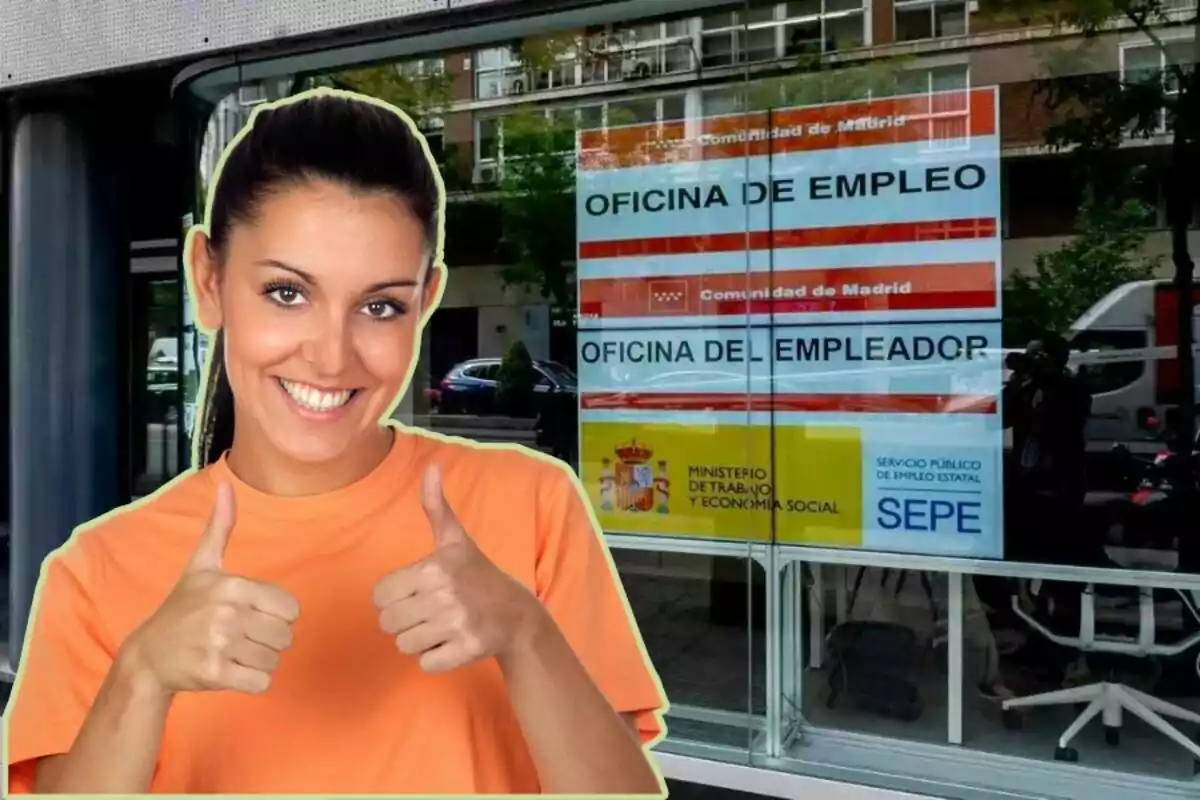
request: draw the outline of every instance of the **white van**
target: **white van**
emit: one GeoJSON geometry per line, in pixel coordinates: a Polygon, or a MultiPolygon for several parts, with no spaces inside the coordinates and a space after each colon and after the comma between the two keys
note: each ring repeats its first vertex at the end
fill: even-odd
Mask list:
{"type": "MultiPolygon", "coordinates": [[[[1116,288],[1094,305],[1075,322],[1068,336],[1072,352],[1072,363],[1093,393],[1092,416],[1087,427],[1087,437],[1091,448],[1110,446],[1114,442],[1134,443],[1147,441],[1146,420],[1152,418],[1165,422],[1173,412],[1179,379],[1178,361],[1176,355],[1178,294],[1170,280],[1147,280],[1128,283],[1116,288]]],[[[1194,344],[1200,340],[1200,284],[1195,284],[1192,299],[1192,327],[1194,344]]]]}

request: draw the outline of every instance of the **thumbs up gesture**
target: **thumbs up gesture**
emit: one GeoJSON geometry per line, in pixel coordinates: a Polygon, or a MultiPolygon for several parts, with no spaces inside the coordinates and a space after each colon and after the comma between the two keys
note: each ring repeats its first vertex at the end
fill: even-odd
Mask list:
{"type": "Polygon", "coordinates": [[[155,613],[128,637],[120,655],[152,678],[155,686],[167,695],[189,691],[220,690],[260,693],[268,688],[281,653],[292,644],[291,626],[300,613],[296,600],[281,588],[229,574],[223,570],[223,557],[236,520],[233,489],[222,483],[218,488],[212,515],[178,583],[155,613]]]}
{"type": "Polygon", "coordinates": [[[503,656],[510,648],[519,646],[548,616],[537,597],[491,562],[477,547],[449,505],[443,493],[439,468],[431,466],[424,473],[421,498],[424,512],[431,525],[435,546],[433,555],[385,576],[376,586],[373,593],[382,631],[393,637],[400,652],[418,657],[421,668],[428,672],[445,672],[486,657],[503,656]]]}

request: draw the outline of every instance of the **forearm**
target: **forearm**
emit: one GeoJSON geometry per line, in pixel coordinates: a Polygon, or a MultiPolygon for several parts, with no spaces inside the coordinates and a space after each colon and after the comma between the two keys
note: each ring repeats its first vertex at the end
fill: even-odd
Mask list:
{"type": "Polygon", "coordinates": [[[525,644],[498,658],[510,698],[545,794],[596,794],[663,795],[663,788],[641,744],[589,676],[562,633],[548,616],[525,644]]]}
{"type": "Polygon", "coordinates": [[[144,794],[148,792],[158,755],[170,699],[146,680],[130,658],[117,658],[68,754],[46,758],[39,764],[35,785],[35,793],[58,794],[144,794]]]}

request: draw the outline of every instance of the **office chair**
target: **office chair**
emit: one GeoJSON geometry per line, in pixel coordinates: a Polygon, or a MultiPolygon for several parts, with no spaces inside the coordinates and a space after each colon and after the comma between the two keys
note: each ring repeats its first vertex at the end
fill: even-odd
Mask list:
{"type": "MultiPolygon", "coordinates": [[[[1078,754],[1069,744],[1096,716],[1101,716],[1106,732],[1106,741],[1111,745],[1118,744],[1124,713],[1133,714],[1189,752],[1195,760],[1195,771],[1200,775],[1200,742],[1184,734],[1169,719],[1200,725],[1200,714],[1162,700],[1121,683],[1104,681],[1087,685],[1005,700],[1002,705],[1004,710],[1029,707],[1086,704],[1083,711],[1059,738],[1054,758],[1064,761],[1078,761],[1078,754]]],[[[1065,636],[1054,633],[1022,608],[1017,597],[1012,597],[1012,609],[1023,621],[1051,642],[1084,653],[1112,654],[1148,658],[1172,657],[1185,652],[1200,643],[1200,631],[1172,644],[1156,643],[1154,589],[1138,587],[1139,624],[1136,637],[1096,633],[1094,585],[1088,583],[1080,595],[1081,614],[1079,636],[1065,636]]],[[[1200,623],[1200,592],[1178,592],[1186,610],[1200,623]]],[[[1200,654],[1195,665],[1200,679],[1200,654]]]]}

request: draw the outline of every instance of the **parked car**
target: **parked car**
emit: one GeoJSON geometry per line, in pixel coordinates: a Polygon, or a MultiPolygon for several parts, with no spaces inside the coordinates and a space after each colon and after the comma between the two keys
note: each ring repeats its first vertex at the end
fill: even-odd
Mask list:
{"type": "MultiPolygon", "coordinates": [[[[485,415],[495,412],[498,378],[501,362],[501,358],[480,358],[462,362],[451,368],[437,386],[427,392],[434,406],[440,413],[485,415]]],[[[540,377],[533,389],[538,395],[577,394],[577,377],[568,367],[553,361],[535,360],[532,365],[540,377]]]]}

